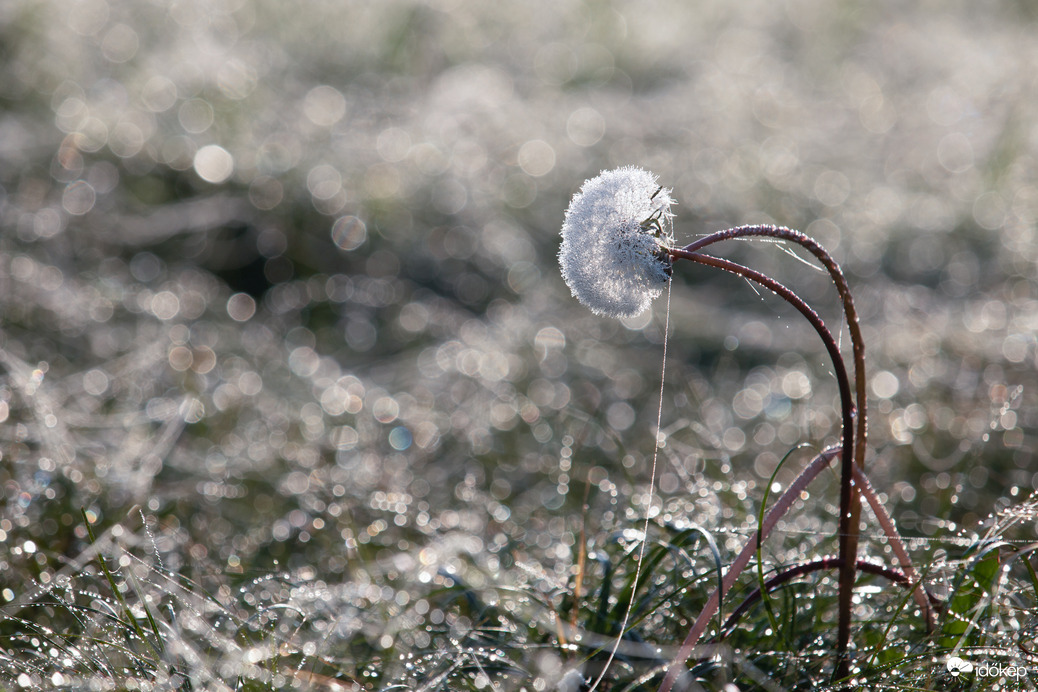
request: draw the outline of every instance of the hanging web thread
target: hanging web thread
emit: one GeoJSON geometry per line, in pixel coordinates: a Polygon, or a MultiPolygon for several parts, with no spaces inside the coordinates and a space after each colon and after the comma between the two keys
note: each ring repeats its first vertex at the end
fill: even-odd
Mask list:
{"type": "Polygon", "coordinates": [[[661,427],[668,344],[669,340],[669,324],[672,282],[668,282],[665,314],[663,348],[657,418],[655,429],[655,442],[650,472],[650,481],[641,541],[639,546],[630,598],[626,607],[620,629],[600,674],[587,692],[595,692],[607,673],[626,631],[637,593],[651,518],[651,509],[653,504],[659,452],[663,441],[661,427]]]}

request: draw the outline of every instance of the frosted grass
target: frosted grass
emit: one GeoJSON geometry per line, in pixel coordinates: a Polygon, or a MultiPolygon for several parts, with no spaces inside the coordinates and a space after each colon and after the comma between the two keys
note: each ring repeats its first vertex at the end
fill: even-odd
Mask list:
{"type": "MultiPolygon", "coordinates": [[[[615,640],[615,597],[633,571],[629,553],[650,514],[650,544],[662,549],[616,671],[616,687],[647,687],[715,580],[713,556],[682,534],[692,522],[712,532],[726,560],[746,539],[779,450],[826,438],[837,416],[823,356],[771,298],[706,274],[679,278],[722,300],[691,301],[675,289],[668,379],[673,382],[656,500],[649,505],[644,472],[653,446],[660,331],[644,314],[618,322],[590,315],[555,274],[559,213],[586,174],[637,160],[663,177],[686,216],[677,236],[750,221],[801,226],[845,259],[872,334],[874,478],[941,594],[990,592],[989,562],[966,550],[1007,512],[1029,513],[1037,401],[1033,381],[1036,262],[1031,84],[1038,31],[1022,6],[907,6],[852,17],[824,2],[708,8],[679,2],[611,8],[562,1],[540,9],[449,2],[311,7],[262,2],[144,3],[3,2],[0,12],[5,109],[0,128],[0,486],[0,687],[32,689],[179,688],[196,675],[195,688],[412,687],[431,689],[545,689],[595,672],[600,647],[615,640]],[[136,627],[97,563],[103,553],[136,627]],[[99,540],[91,543],[80,510],[85,509],[99,540]],[[582,552],[583,596],[573,597],[582,552]]],[[[739,639],[693,671],[709,690],[731,682],[825,688],[824,650],[811,617],[797,617],[789,635],[739,639]]],[[[1033,633],[1033,596],[1024,547],[1035,539],[1027,519],[1003,531],[1007,585],[988,601],[963,599],[954,619],[969,627],[971,611],[1000,619],[988,639],[972,628],[957,656],[978,664],[985,646],[1009,662],[1033,633]]],[[[878,687],[933,686],[947,675],[945,650],[914,639],[891,594],[861,593],[863,613],[895,622],[866,677],[878,687]]],[[[824,512],[786,524],[764,573],[812,553],[833,522],[824,512]]],[[[825,575],[782,592],[791,613],[827,612],[825,575]]],[[[754,261],[783,277],[803,267],[780,252],[762,251],[754,261]]],[[[804,272],[798,292],[822,295],[822,280],[804,272]]],[[[881,535],[866,536],[862,550],[887,555],[881,535]]]]}

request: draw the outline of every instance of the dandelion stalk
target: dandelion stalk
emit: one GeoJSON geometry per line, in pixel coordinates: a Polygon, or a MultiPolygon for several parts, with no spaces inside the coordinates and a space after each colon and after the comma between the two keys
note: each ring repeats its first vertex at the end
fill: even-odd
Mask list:
{"type": "MultiPolygon", "coordinates": [[[[838,523],[839,554],[831,564],[839,569],[838,619],[835,679],[848,679],[853,587],[856,575],[861,501],[863,491],[892,543],[906,579],[912,580],[915,574],[894,524],[879,503],[864,474],[867,426],[864,348],[856,308],[842,270],[827,250],[807,235],[788,228],[765,225],[742,226],[713,233],[679,249],[671,247],[671,191],[657,185],[654,175],[633,166],[605,172],[585,183],[568,208],[562,230],[563,240],[559,255],[563,275],[574,296],[599,316],[630,317],[646,309],[672,275],[674,260],[684,259],[729,271],[753,281],[777,294],[800,312],[820,336],[833,363],[841,397],[842,446],[820,454],[786,491],[761,523],[759,533],[743,549],[704,608],[666,674],[660,692],[668,692],[726,592],[746,566],[756,548],[794,501],[793,487],[804,488],[838,452],[841,456],[840,513],[838,523]],[[840,296],[851,340],[854,369],[854,396],[838,343],[815,311],[789,288],[756,270],[699,252],[709,246],[727,239],[765,237],[796,243],[812,254],[828,272],[840,296]]],[[[920,588],[912,591],[931,624],[932,617],[926,595],[920,588]]]]}
{"type": "Polygon", "coordinates": [[[839,265],[826,249],[807,235],[789,228],[767,225],[750,225],[719,231],[690,244],[682,249],[683,253],[696,253],[707,246],[730,239],[752,237],[769,237],[796,243],[812,254],[830,274],[840,296],[851,340],[855,374],[856,424],[853,449],[844,451],[841,470],[840,516],[838,525],[840,564],[837,648],[838,662],[836,670],[836,678],[846,678],[849,671],[847,653],[850,637],[853,588],[857,558],[861,504],[859,495],[854,490],[854,466],[864,473],[867,432],[867,400],[865,376],[864,345],[856,309],[848,284],[839,265]]]}
{"type": "MultiPolygon", "coordinates": [[[[779,282],[756,270],[727,260],[682,249],[670,249],[670,256],[676,259],[685,259],[725,270],[753,281],[770,290],[791,304],[807,319],[823,342],[832,362],[840,393],[843,439],[841,455],[844,469],[854,469],[852,451],[854,447],[855,429],[853,423],[855,413],[852,401],[849,380],[839,347],[832,334],[817,313],[793,291],[779,282]]],[[[703,632],[694,625],[682,646],[681,653],[672,661],[660,691],[668,692],[688,656],[703,632]]],[[[717,593],[717,608],[724,593],[731,585],[748,563],[748,558],[742,563],[737,559],[729,569],[730,583],[717,593]]],[[[770,527],[756,535],[754,542],[759,545],[770,531],[770,527]]],[[[839,661],[845,660],[845,649],[838,649],[839,661]]],[[[842,553],[845,543],[841,540],[841,561],[845,559],[842,553]]],[[[773,519],[781,518],[781,513],[773,519]]],[[[841,538],[846,534],[841,530],[841,538]]],[[[842,490],[848,484],[842,484],[842,490]]],[[[745,552],[750,546],[748,542],[745,552]]]]}
{"type": "Polygon", "coordinates": [[[880,500],[878,495],[867,477],[859,468],[855,467],[855,478],[859,491],[863,496],[876,517],[889,541],[899,565],[908,580],[916,585],[912,593],[913,597],[923,612],[926,620],[928,631],[933,631],[936,625],[934,611],[932,607],[933,598],[922,584],[922,579],[915,569],[908,554],[905,544],[896,527],[892,518],[880,500]]]}
{"type": "MultiPolygon", "coordinates": [[[[765,592],[769,592],[789,581],[813,572],[836,568],[840,563],[840,558],[836,556],[828,556],[793,566],[768,579],[764,584],[765,592]]],[[[857,570],[882,577],[919,593],[918,582],[902,572],[867,560],[857,560],[857,570]]],[[[723,631],[731,631],[741,616],[758,600],[762,598],[762,592],[759,588],[754,590],[734,609],[725,622],[723,631]]]]}

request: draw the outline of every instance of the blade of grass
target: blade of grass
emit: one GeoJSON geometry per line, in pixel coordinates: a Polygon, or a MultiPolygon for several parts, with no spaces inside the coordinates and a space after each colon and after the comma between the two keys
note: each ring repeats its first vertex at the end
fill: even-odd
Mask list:
{"type": "MultiPolygon", "coordinates": [[[[793,448],[787,452],[776,466],[765,489],[758,513],[756,551],[756,571],[759,589],[768,618],[774,632],[777,636],[779,632],[778,621],[773,608],[770,595],[765,585],[762,554],[764,517],[771,490],[775,483],[779,472],[792,457],[795,452],[810,445],[803,444],[793,448]]],[[[719,623],[720,621],[720,607],[719,609],[719,623]]]]}
{"type": "Polygon", "coordinates": [[[1027,556],[1026,553],[1032,552],[1037,546],[1032,546],[1031,548],[1025,551],[1020,551],[1017,553],[1024,564],[1030,580],[1032,588],[1034,591],[1036,598],[1038,598],[1038,575],[1027,556]]]}
{"type": "MultiPolygon", "coordinates": [[[[909,601],[913,599],[925,574],[909,586],[905,594],[899,601],[894,613],[885,627],[879,640],[873,648],[872,654],[869,658],[867,669],[872,669],[875,665],[878,656],[887,648],[884,646],[889,639],[894,626],[900,615],[906,607],[909,601]]],[[[928,610],[923,617],[927,617],[931,609],[928,610]]]]}
{"type": "Polygon", "coordinates": [[[977,627],[980,611],[988,600],[1001,567],[998,550],[1005,544],[1000,541],[974,544],[970,549],[976,548],[976,552],[970,560],[968,568],[961,571],[957,576],[954,587],[946,600],[947,606],[939,640],[942,646],[948,649],[957,650],[971,641],[970,635],[977,627]],[[972,584],[967,584],[967,580],[971,580],[972,584]]]}
{"type": "MultiPolygon", "coordinates": [[[[123,611],[126,621],[124,625],[132,629],[141,641],[150,648],[157,660],[161,654],[158,648],[149,640],[118,586],[108,566],[104,556],[99,550],[97,557],[103,573],[116,599],[123,611]]],[[[97,541],[88,515],[85,508],[80,508],[91,544],[97,541]]],[[[157,640],[160,648],[162,640],[157,640]]]]}

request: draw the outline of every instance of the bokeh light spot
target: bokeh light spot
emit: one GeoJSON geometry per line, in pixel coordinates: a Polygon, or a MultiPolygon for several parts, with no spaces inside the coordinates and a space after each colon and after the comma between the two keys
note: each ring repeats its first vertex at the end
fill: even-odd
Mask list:
{"type": "Polygon", "coordinates": [[[308,119],[316,125],[324,127],[331,127],[344,117],[346,109],[346,100],[342,93],[330,86],[320,85],[310,90],[304,99],[303,110],[308,119]]]}
{"type": "Polygon", "coordinates": [[[635,410],[626,402],[621,401],[611,404],[608,408],[606,414],[606,418],[609,425],[615,430],[620,431],[625,430],[631,427],[635,420],[635,410]]]}
{"type": "Polygon", "coordinates": [[[175,136],[167,139],[162,145],[160,151],[160,159],[173,170],[188,170],[194,166],[194,158],[198,150],[194,141],[186,136],[175,136]]]}
{"type": "Polygon", "coordinates": [[[367,231],[365,223],[360,219],[351,215],[338,218],[332,227],[331,236],[333,241],[340,249],[349,251],[360,247],[367,238],[367,231]]]}
{"type": "Polygon", "coordinates": [[[247,64],[240,60],[232,59],[219,68],[217,75],[218,87],[223,95],[232,100],[241,100],[245,98],[255,89],[257,78],[255,70],[247,64]]]}
{"type": "Polygon", "coordinates": [[[193,360],[193,355],[190,349],[184,346],[177,345],[170,349],[168,355],[168,362],[173,369],[179,372],[183,372],[189,369],[193,360]]]}
{"type": "Polygon", "coordinates": [[[606,124],[604,119],[598,111],[590,107],[581,107],[571,113],[566,123],[566,132],[571,141],[582,147],[590,147],[598,143],[604,135],[606,130],[606,124]]]}
{"type": "Polygon", "coordinates": [[[96,199],[96,193],[93,187],[87,181],[79,180],[71,183],[67,186],[62,196],[62,206],[69,214],[76,215],[83,215],[90,211],[94,206],[96,199]]]}
{"type": "Polygon", "coordinates": [[[403,451],[409,448],[412,443],[412,435],[406,427],[399,426],[392,429],[388,438],[391,446],[398,451],[403,451]]]}
{"type": "Polygon", "coordinates": [[[243,322],[248,320],[256,313],[256,302],[251,296],[245,293],[236,293],[229,298],[227,302],[227,311],[229,316],[234,320],[238,322],[243,322]]]}
{"type": "Polygon", "coordinates": [[[116,124],[109,134],[108,139],[108,146],[115,155],[121,158],[129,158],[138,154],[145,144],[145,134],[137,123],[127,120],[122,120],[116,124]]]}
{"type": "Polygon", "coordinates": [[[282,200],[284,194],[282,185],[277,179],[266,176],[260,176],[253,180],[249,187],[249,197],[250,201],[256,208],[264,211],[268,211],[278,206],[282,200]]]}
{"type": "Polygon", "coordinates": [[[169,291],[163,291],[158,293],[152,298],[150,308],[153,314],[160,320],[169,320],[174,318],[180,310],[180,302],[177,296],[169,291]]]}
{"type": "Polygon", "coordinates": [[[105,392],[109,386],[109,376],[102,370],[94,368],[83,375],[83,388],[86,393],[93,396],[99,396],[105,392]]]}
{"type": "Polygon", "coordinates": [[[883,399],[888,399],[896,395],[899,390],[900,386],[897,376],[888,371],[880,371],[871,379],[871,388],[876,397],[883,399]]]}
{"type": "Polygon", "coordinates": [[[978,225],[987,230],[999,230],[1006,222],[1006,203],[998,192],[986,192],[977,197],[973,206],[973,216],[978,225]]]}
{"type": "Polygon", "coordinates": [[[548,143],[536,138],[525,143],[520,148],[518,154],[518,162],[523,171],[533,177],[540,177],[546,175],[554,168],[556,159],[554,150],[548,143]]]}
{"type": "Polygon", "coordinates": [[[390,127],[382,131],[378,136],[376,145],[379,154],[386,162],[396,163],[405,159],[411,150],[412,143],[410,135],[403,129],[395,127],[390,127]]]}
{"type": "Polygon", "coordinates": [[[102,41],[101,50],[106,59],[114,63],[124,63],[133,58],[139,47],[139,38],[137,33],[130,27],[124,24],[116,24],[107,33],[102,41]]]}
{"type": "Polygon", "coordinates": [[[234,168],[234,161],[232,155],[222,147],[216,144],[204,146],[195,153],[193,165],[196,172],[203,180],[214,184],[224,182],[232,175],[234,168]]]}
{"type": "Polygon", "coordinates": [[[376,400],[372,408],[372,415],[381,423],[390,423],[396,420],[399,415],[400,411],[399,405],[396,400],[388,396],[383,396],[376,400]]]}
{"type": "Polygon", "coordinates": [[[327,200],[337,195],[342,190],[342,178],[339,172],[332,166],[325,164],[321,164],[311,169],[307,177],[307,186],[312,196],[319,200],[327,200]]]}
{"type": "Polygon", "coordinates": [[[108,3],[104,0],[82,0],[81,2],[69,3],[68,26],[75,32],[83,36],[91,36],[97,33],[105,26],[110,12],[108,3]]]}
{"type": "Polygon", "coordinates": [[[141,98],[145,106],[154,113],[168,111],[176,102],[178,93],[176,84],[164,76],[156,75],[147,80],[141,90],[141,98]]]}
{"type": "Polygon", "coordinates": [[[212,107],[206,100],[195,98],[185,101],[177,111],[178,120],[186,132],[193,134],[199,134],[204,132],[212,126],[215,116],[212,107]]]}

